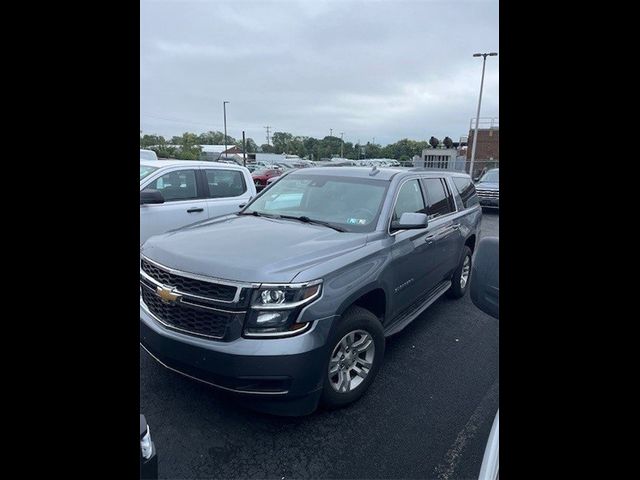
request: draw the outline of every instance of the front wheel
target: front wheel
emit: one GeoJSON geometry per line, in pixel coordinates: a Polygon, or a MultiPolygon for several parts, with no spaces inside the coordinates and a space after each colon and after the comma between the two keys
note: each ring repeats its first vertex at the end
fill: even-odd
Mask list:
{"type": "Polygon", "coordinates": [[[378,371],[384,355],[385,345],[384,332],[380,321],[374,314],[363,308],[354,305],[344,313],[337,328],[330,346],[329,356],[325,372],[325,378],[322,396],[322,404],[328,408],[337,408],[345,406],[359,399],[369,387],[378,371]]]}
{"type": "Polygon", "coordinates": [[[468,246],[464,246],[463,254],[458,267],[454,273],[452,279],[452,284],[447,293],[450,298],[460,298],[464,296],[468,287],[471,273],[472,257],[472,251],[468,246]]]}

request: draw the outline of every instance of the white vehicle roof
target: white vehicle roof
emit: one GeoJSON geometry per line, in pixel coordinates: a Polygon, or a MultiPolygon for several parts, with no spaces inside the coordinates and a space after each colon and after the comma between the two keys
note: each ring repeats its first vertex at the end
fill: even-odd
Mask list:
{"type": "Polygon", "coordinates": [[[140,149],[140,156],[141,160],[157,160],[158,158],[156,152],[152,150],[144,149],[140,149]]]}
{"type": "Polygon", "coordinates": [[[236,164],[205,161],[176,160],[159,160],[155,161],[145,160],[141,160],[140,165],[152,167],[163,168],[176,166],[193,167],[202,167],[202,166],[223,168],[228,169],[243,169],[244,167],[236,164]]]}

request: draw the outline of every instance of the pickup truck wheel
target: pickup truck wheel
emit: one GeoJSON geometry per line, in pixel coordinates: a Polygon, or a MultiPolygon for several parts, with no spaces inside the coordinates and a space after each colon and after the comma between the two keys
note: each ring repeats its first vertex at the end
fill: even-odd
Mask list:
{"type": "Polygon", "coordinates": [[[450,288],[447,292],[447,295],[451,298],[460,298],[464,296],[468,287],[471,273],[472,257],[471,249],[467,246],[465,246],[463,252],[462,258],[458,267],[454,273],[452,279],[452,284],[450,288]]]}
{"type": "Polygon", "coordinates": [[[330,409],[343,407],[357,400],[364,394],[376,375],[383,358],[385,347],[384,332],[380,321],[372,312],[357,306],[352,306],[344,313],[330,343],[329,357],[326,365],[324,386],[321,400],[323,405],[330,409]]]}

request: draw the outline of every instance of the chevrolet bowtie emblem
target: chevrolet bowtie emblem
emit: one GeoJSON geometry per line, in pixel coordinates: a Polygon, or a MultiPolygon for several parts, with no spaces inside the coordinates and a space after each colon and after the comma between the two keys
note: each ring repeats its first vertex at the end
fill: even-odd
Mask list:
{"type": "Polygon", "coordinates": [[[156,291],[157,295],[162,299],[162,301],[166,303],[178,301],[181,297],[181,295],[173,292],[173,288],[170,288],[162,286],[157,286],[156,291]]]}

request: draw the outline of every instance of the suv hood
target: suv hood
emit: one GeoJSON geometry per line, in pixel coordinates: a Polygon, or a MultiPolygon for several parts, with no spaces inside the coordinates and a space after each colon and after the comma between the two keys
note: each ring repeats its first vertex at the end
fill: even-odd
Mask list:
{"type": "Polygon", "coordinates": [[[307,224],[293,220],[283,220],[236,214],[202,222],[150,238],[141,246],[141,254],[165,266],[191,273],[223,279],[258,283],[291,282],[297,274],[303,270],[366,245],[367,233],[338,232],[324,226],[307,224]]]}

